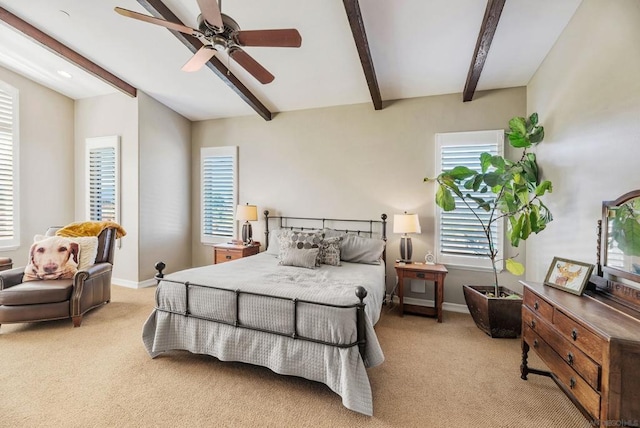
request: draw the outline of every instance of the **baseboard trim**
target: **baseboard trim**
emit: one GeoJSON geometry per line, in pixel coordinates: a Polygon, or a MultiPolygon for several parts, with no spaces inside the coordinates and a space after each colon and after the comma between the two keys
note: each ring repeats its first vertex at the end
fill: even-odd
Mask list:
{"type": "MultiPolygon", "coordinates": [[[[446,302],[443,302],[443,310],[446,311],[461,313],[469,314],[470,313],[466,305],[446,302]]],[[[434,306],[434,300],[420,299],[406,297],[402,300],[406,304],[420,306],[434,306]]],[[[399,303],[397,296],[394,296],[394,302],[399,303]]]]}
{"type": "Polygon", "coordinates": [[[115,278],[112,278],[112,284],[128,288],[136,289],[145,288],[154,286],[158,283],[154,278],[139,282],[115,278]]]}

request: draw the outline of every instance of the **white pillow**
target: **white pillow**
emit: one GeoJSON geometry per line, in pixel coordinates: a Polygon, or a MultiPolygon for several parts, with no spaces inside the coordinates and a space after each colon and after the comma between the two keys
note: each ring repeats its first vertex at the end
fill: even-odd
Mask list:
{"type": "MultiPolygon", "coordinates": [[[[80,271],[85,270],[94,265],[98,250],[98,237],[93,236],[91,237],[79,237],[67,238],[72,242],[78,242],[80,249],[79,253],[78,270],[80,271]]],[[[38,242],[47,238],[47,236],[41,235],[34,235],[34,242],[38,242]]]]}

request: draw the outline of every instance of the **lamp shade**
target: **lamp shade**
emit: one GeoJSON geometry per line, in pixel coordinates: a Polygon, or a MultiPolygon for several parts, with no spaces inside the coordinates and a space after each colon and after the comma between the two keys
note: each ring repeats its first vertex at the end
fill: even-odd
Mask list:
{"type": "Polygon", "coordinates": [[[245,204],[247,205],[238,205],[236,212],[236,220],[241,221],[255,221],[258,219],[257,214],[257,206],[253,205],[245,204]]]}
{"type": "Polygon", "coordinates": [[[398,214],[394,215],[394,221],[393,232],[406,234],[407,233],[414,233],[418,234],[421,233],[421,229],[418,216],[417,214],[407,214],[406,212],[403,214],[398,214]]]}

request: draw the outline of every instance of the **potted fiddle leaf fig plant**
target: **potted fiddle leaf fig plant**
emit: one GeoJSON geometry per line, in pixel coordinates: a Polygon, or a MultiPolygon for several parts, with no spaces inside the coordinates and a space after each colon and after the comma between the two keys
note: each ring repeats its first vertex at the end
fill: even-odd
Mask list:
{"type": "Polygon", "coordinates": [[[529,149],[544,140],[544,127],[538,123],[538,113],[533,113],[529,118],[515,117],[509,121],[509,131],[505,132],[511,146],[523,150],[519,160],[510,160],[502,156],[483,153],[479,157],[480,170],[476,171],[466,166],[458,166],[444,171],[434,179],[425,178],[425,181],[435,181],[438,185],[435,198],[435,203],[445,211],[456,210],[456,198],[469,210],[482,228],[489,250],[482,255],[490,260],[493,276],[493,286],[463,286],[466,303],[477,326],[491,337],[518,337],[521,329],[521,310],[522,298],[519,294],[499,285],[498,273],[499,269],[498,263],[503,260],[507,270],[516,275],[524,274],[524,266],[512,258],[498,253],[491,228],[499,222],[507,221],[506,237],[514,248],[532,234],[541,232],[554,217],[541,199],[545,194],[552,191],[552,183],[547,180],[541,180],[536,157],[529,149]]]}

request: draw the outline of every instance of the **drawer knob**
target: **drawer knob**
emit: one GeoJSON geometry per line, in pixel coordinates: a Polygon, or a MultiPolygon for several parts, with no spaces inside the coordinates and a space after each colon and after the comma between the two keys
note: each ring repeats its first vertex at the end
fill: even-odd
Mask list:
{"type": "Polygon", "coordinates": [[[534,339],[533,343],[533,347],[536,348],[538,348],[539,344],[537,339],[534,339]]]}
{"type": "Polygon", "coordinates": [[[573,365],[574,361],[574,356],[570,351],[567,355],[567,361],[569,365],[573,365]]]}
{"type": "Polygon", "coordinates": [[[535,329],[536,325],[536,321],[537,320],[533,319],[531,321],[531,328],[534,329],[535,329]]]}
{"type": "Polygon", "coordinates": [[[231,255],[227,255],[224,257],[228,260],[229,260],[233,257],[231,255]]]}
{"type": "Polygon", "coordinates": [[[425,274],[423,273],[418,273],[416,276],[419,278],[425,278],[425,274]]]}
{"type": "Polygon", "coordinates": [[[536,301],[534,303],[534,309],[537,310],[539,309],[539,303],[540,302],[536,301]]]}
{"type": "Polygon", "coordinates": [[[570,388],[573,389],[576,385],[576,381],[574,377],[571,377],[570,380],[570,388]]]}
{"type": "Polygon", "coordinates": [[[578,337],[578,331],[574,328],[573,330],[572,328],[571,336],[574,341],[576,341],[578,337]]]}

